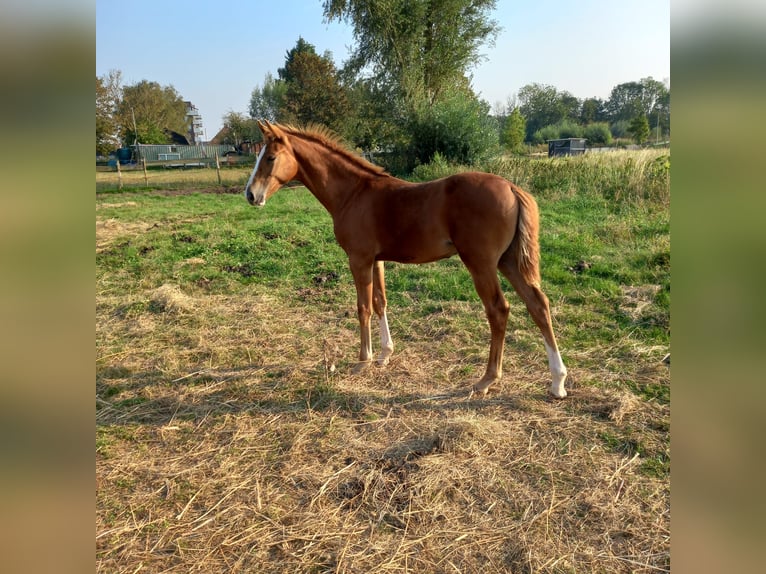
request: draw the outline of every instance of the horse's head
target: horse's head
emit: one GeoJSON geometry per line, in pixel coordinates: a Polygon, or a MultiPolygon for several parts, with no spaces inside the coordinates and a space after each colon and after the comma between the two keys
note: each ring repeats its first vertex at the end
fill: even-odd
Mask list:
{"type": "Polygon", "coordinates": [[[279,127],[266,121],[258,121],[258,125],[264,137],[264,144],[259,154],[253,171],[247,183],[245,190],[245,197],[251,205],[263,206],[268,198],[283,185],[293,179],[298,171],[298,164],[288,137],[279,127]]]}

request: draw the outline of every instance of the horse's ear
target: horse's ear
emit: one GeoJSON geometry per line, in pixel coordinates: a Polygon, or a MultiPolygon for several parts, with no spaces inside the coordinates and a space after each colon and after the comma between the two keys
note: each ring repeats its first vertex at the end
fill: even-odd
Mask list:
{"type": "Polygon", "coordinates": [[[266,120],[262,121],[257,121],[257,124],[263,135],[265,141],[271,141],[286,142],[286,134],[275,124],[273,124],[266,120]]]}
{"type": "Polygon", "coordinates": [[[271,132],[271,130],[268,121],[263,121],[257,120],[257,124],[264,137],[264,139],[268,138],[271,132]]]}
{"type": "Polygon", "coordinates": [[[277,125],[273,124],[269,124],[269,128],[271,132],[271,136],[274,140],[284,142],[286,141],[286,135],[282,129],[277,125]]]}

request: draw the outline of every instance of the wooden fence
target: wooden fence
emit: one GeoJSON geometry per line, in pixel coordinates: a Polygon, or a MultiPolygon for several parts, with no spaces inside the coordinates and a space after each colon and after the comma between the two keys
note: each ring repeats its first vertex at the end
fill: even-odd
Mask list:
{"type": "Polygon", "coordinates": [[[213,186],[226,186],[244,184],[255,163],[255,156],[234,155],[224,157],[216,156],[207,161],[188,160],[184,161],[168,160],[149,162],[142,160],[138,162],[123,163],[118,160],[109,166],[96,166],[96,191],[118,188],[118,189],[148,187],[187,187],[191,188],[213,186]]]}

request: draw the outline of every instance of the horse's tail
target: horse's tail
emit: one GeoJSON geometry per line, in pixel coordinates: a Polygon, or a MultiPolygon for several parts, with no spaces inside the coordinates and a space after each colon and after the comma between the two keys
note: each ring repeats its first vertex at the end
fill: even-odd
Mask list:
{"type": "Polygon", "coordinates": [[[519,213],[516,233],[510,247],[515,251],[518,269],[526,281],[530,284],[540,286],[539,247],[539,213],[537,203],[532,196],[512,183],[511,188],[519,203],[519,213]]]}

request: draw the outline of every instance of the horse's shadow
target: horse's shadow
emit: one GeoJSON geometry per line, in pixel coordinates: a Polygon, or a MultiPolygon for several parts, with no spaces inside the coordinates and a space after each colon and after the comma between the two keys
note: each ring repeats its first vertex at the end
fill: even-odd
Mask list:
{"type": "Polygon", "coordinates": [[[290,369],[282,365],[252,365],[225,369],[202,368],[174,378],[159,370],[134,371],[124,368],[103,368],[96,376],[96,421],[98,426],[121,425],[166,425],[175,421],[190,420],[195,421],[229,415],[291,414],[332,412],[354,419],[362,419],[371,412],[384,413],[395,409],[398,413],[431,411],[453,413],[482,410],[491,408],[512,411],[527,410],[521,395],[509,395],[503,392],[482,397],[471,394],[470,387],[458,386],[436,394],[383,392],[379,393],[351,391],[344,387],[343,379],[360,375],[335,374],[330,377],[319,368],[299,386],[290,381],[290,369]]]}

